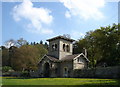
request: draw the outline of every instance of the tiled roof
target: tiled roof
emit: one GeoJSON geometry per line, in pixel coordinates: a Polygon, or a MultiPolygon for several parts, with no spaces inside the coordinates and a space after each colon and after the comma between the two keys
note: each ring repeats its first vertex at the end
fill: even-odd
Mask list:
{"type": "Polygon", "coordinates": [[[47,40],[47,41],[51,41],[57,39],[62,39],[67,40],[72,42],[76,40],[74,40],[69,38],[67,38],[63,36],[59,36],[52,38],[47,40]]]}
{"type": "Polygon", "coordinates": [[[52,56],[48,55],[47,56],[50,60],[56,62],[67,61],[71,60],[78,56],[80,54],[75,54],[73,55],[68,55],[60,60],[59,59],[52,56]]]}
{"type": "Polygon", "coordinates": [[[73,59],[79,55],[81,54],[75,54],[73,55],[68,55],[61,59],[61,61],[68,61],[73,59]]]}
{"type": "MultiPolygon", "coordinates": [[[[82,53],[80,54],[68,55],[64,57],[60,60],[58,58],[48,55],[46,55],[51,61],[56,62],[69,61],[80,55],[80,56],[84,55],[83,56],[85,55],[82,53]]],[[[89,61],[86,57],[84,58],[88,61],[89,61]]]]}
{"type": "Polygon", "coordinates": [[[50,60],[55,62],[59,62],[59,59],[49,55],[46,55],[50,60]]]}

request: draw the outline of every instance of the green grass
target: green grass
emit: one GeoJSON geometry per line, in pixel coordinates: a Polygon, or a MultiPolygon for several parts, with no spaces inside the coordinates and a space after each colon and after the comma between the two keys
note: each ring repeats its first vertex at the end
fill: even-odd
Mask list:
{"type": "Polygon", "coordinates": [[[91,87],[95,87],[93,85],[96,85],[96,86],[97,87],[97,85],[112,85],[116,86],[120,86],[119,81],[120,83],[120,80],[112,79],[93,79],[79,78],[25,78],[27,79],[22,78],[8,77],[3,77],[2,80],[2,84],[5,85],[82,85],[80,86],[85,85],[92,85],[91,87]]]}

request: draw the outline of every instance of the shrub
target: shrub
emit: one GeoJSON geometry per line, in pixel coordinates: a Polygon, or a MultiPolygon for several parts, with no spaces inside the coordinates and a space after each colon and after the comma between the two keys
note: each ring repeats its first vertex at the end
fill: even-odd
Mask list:
{"type": "Polygon", "coordinates": [[[9,72],[7,71],[14,70],[9,66],[6,66],[2,67],[2,69],[3,72],[9,72]]]}
{"type": "Polygon", "coordinates": [[[30,76],[28,71],[22,71],[21,73],[21,77],[29,77],[30,76]]]}

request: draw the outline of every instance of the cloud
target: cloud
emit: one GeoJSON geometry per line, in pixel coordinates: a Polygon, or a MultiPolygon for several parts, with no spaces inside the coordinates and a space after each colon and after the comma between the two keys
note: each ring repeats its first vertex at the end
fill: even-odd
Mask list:
{"type": "Polygon", "coordinates": [[[12,13],[14,20],[18,22],[19,21],[21,21],[25,19],[27,21],[27,25],[25,26],[27,26],[27,30],[32,32],[34,33],[38,33],[49,34],[54,32],[50,29],[48,29],[49,25],[53,22],[53,16],[51,15],[51,11],[48,9],[40,7],[42,8],[40,8],[34,7],[32,2],[29,0],[24,0],[21,4],[17,5],[13,8],[13,12],[12,13]]]}
{"type": "Polygon", "coordinates": [[[104,18],[104,17],[103,13],[99,10],[100,8],[104,7],[105,3],[105,1],[103,0],[60,0],[60,2],[62,2],[64,6],[68,9],[65,14],[67,18],[73,16],[78,16],[86,20],[90,18],[97,20],[104,18]],[[72,16],[69,16],[70,15],[72,16]]]}
{"type": "Polygon", "coordinates": [[[67,12],[65,14],[66,18],[71,18],[71,13],[70,15],[69,11],[65,11],[67,12]]]}

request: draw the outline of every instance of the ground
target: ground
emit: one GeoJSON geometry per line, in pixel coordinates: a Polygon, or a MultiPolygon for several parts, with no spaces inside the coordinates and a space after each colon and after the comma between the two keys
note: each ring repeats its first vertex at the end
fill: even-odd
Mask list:
{"type": "Polygon", "coordinates": [[[117,86],[120,86],[119,81],[120,83],[120,80],[114,79],[94,79],[80,78],[23,78],[9,77],[3,77],[2,80],[2,84],[5,85],[80,85],[84,87],[98,87],[100,85],[104,85],[106,87],[108,85],[114,85],[112,86],[111,87],[115,86],[119,87],[117,86]]]}

